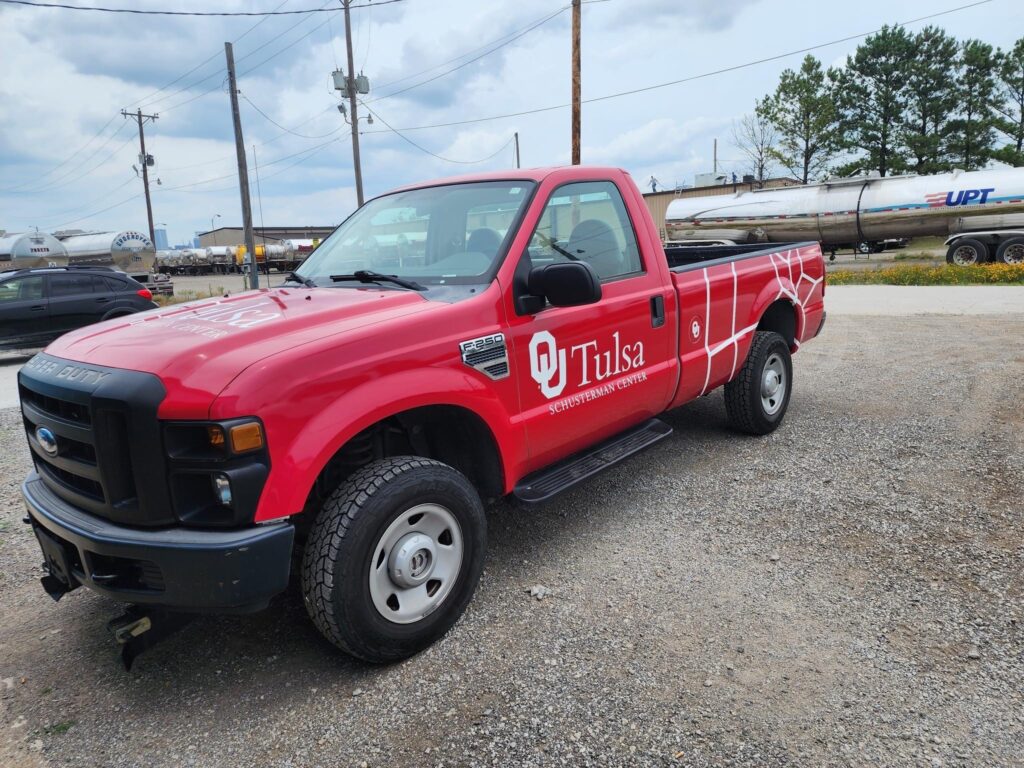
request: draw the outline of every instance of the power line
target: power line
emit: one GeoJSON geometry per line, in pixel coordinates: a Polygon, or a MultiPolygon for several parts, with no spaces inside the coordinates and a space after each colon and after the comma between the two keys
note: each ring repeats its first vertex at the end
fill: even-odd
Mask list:
{"type": "Polygon", "coordinates": [[[21,184],[11,187],[0,188],[0,190],[5,192],[16,191],[36,183],[57,171],[90,146],[95,140],[100,137],[119,115],[115,114],[84,144],[77,149],[70,155],[62,161],[45,173],[21,184]]]}
{"type": "Polygon", "coordinates": [[[252,108],[269,122],[286,133],[302,138],[309,139],[316,139],[325,138],[334,134],[341,130],[345,126],[341,125],[335,129],[325,134],[317,135],[310,135],[299,133],[280,124],[273,119],[248,98],[244,93],[240,93],[241,98],[245,100],[252,108]]]}
{"type": "MultiPolygon", "coordinates": [[[[870,31],[856,34],[811,46],[696,75],[624,91],[583,99],[581,103],[594,103],[667,87],[739,70],[862,38],[880,32],[881,27],[870,31]]],[[[541,113],[571,107],[569,103],[554,105],[484,117],[419,126],[411,126],[393,130],[409,131],[458,126],[541,113]]],[[[992,0],[978,0],[974,2],[902,22],[897,22],[892,26],[904,26],[965,10],[992,2],[992,0]]],[[[381,130],[368,130],[360,133],[367,134],[388,132],[381,130]]]]}
{"type": "Polygon", "coordinates": [[[471,165],[481,163],[491,159],[496,156],[510,145],[514,141],[515,137],[510,137],[510,139],[496,151],[486,157],[476,160],[462,160],[449,158],[433,152],[427,149],[406,136],[398,130],[393,128],[386,120],[364,103],[360,101],[367,111],[385,125],[392,132],[417,149],[440,160],[451,163],[471,165]]]}
{"type": "MultiPolygon", "coordinates": [[[[484,44],[419,72],[404,76],[396,80],[380,85],[376,86],[377,89],[385,89],[427,73],[446,65],[453,63],[502,41],[515,34],[527,28],[521,27],[484,44]]],[[[545,16],[530,22],[527,26],[544,21],[550,17],[545,16]]],[[[570,6],[563,6],[557,13],[562,12],[570,6]]]]}
{"type": "MultiPolygon", "coordinates": [[[[57,3],[44,3],[31,0],[0,0],[1,3],[42,8],[141,15],[178,16],[193,17],[263,17],[310,14],[324,12],[332,12],[333,9],[317,8],[283,11],[244,12],[240,11],[181,11],[102,7],[98,6],[80,6],[57,3]]],[[[402,2],[405,0],[381,0],[358,5],[352,5],[351,8],[366,8],[402,2]]]]}
{"type": "Polygon", "coordinates": [[[119,153],[134,138],[130,136],[99,162],[84,172],[78,173],[88,164],[124,129],[125,124],[121,124],[103,143],[98,146],[81,161],[63,173],[39,187],[22,190],[27,194],[31,194],[63,188],[90,174],[103,165],[119,153]]]}
{"type": "MultiPolygon", "coordinates": [[[[379,97],[369,100],[371,103],[393,97],[430,83],[467,66],[495,52],[508,45],[563,13],[570,6],[565,6],[546,16],[517,32],[506,40],[495,47],[491,48],[476,56],[451,68],[420,82],[379,97]]],[[[424,74],[438,67],[434,67],[418,74],[424,74]]],[[[468,54],[464,54],[454,60],[462,59],[468,54]]],[[[379,86],[383,88],[388,86],[379,86]]],[[[411,75],[415,77],[419,75],[411,75]]]]}
{"type": "MultiPolygon", "coordinates": [[[[150,99],[192,74],[210,62],[219,58],[221,53],[219,50],[189,70],[137,102],[133,102],[133,106],[150,108],[152,104],[165,100],[193,88],[198,84],[207,80],[224,70],[220,66],[217,71],[171,94],[151,102],[150,99]]],[[[264,17],[231,42],[236,43],[245,37],[266,21],[268,17],[264,17]]],[[[291,0],[285,0],[274,9],[278,9],[291,0]]]]}

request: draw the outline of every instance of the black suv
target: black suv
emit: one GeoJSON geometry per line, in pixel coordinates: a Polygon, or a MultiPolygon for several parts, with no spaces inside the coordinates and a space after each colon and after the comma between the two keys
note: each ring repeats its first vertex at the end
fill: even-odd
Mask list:
{"type": "Polygon", "coordinates": [[[31,348],[44,346],[65,332],[99,321],[154,308],[151,291],[125,274],[103,267],[59,267],[11,270],[0,273],[0,349],[31,348]]]}

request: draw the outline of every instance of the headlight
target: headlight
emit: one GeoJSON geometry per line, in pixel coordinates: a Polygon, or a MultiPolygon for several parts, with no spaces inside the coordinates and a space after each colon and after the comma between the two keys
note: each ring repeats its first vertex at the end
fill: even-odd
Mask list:
{"type": "Polygon", "coordinates": [[[214,421],[174,421],[164,423],[164,444],[170,493],[175,514],[182,524],[206,527],[235,527],[251,524],[270,468],[270,459],[262,423],[252,417],[214,421]]]}
{"type": "Polygon", "coordinates": [[[170,459],[196,460],[224,460],[233,456],[245,454],[260,450],[266,446],[262,425],[258,420],[246,418],[212,423],[208,422],[168,422],[165,426],[165,441],[167,454],[170,459]]]}

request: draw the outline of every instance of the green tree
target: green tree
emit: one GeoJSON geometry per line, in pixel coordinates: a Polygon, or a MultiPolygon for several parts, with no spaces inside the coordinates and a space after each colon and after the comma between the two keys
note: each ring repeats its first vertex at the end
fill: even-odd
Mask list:
{"type": "Polygon", "coordinates": [[[827,87],[825,75],[820,62],[809,54],[803,61],[799,70],[784,69],[774,93],[757,103],[756,116],[775,128],[778,142],[767,153],[804,183],[822,175],[837,151],[836,128],[836,114],[832,96],[827,87]]]}
{"type": "Polygon", "coordinates": [[[993,153],[994,158],[1016,167],[1024,166],[1024,38],[1020,38],[1009,52],[1000,54],[998,64],[998,91],[1002,98],[997,98],[996,107],[997,113],[995,125],[998,131],[1008,139],[1008,143],[993,153]]]}
{"type": "Polygon", "coordinates": [[[900,125],[907,152],[907,168],[919,174],[935,173],[949,170],[948,148],[952,121],[958,109],[958,96],[955,81],[950,76],[950,66],[958,59],[959,43],[940,28],[928,26],[913,37],[913,55],[910,62],[906,93],[906,109],[900,125]]]}
{"type": "Polygon", "coordinates": [[[829,76],[836,96],[845,148],[860,153],[854,163],[863,169],[876,170],[882,176],[907,168],[907,154],[902,122],[908,105],[908,86],[915,55],[914,39],[901,27],[884,26],[877,34],[867,37],[852,56],[848,56],[845,67],[829,70],[829,76]]]}
{"type": "Polygon", "coordinates": [[[969,40],[962,43],[957,90],[960,108],[958,118],[952,122],[951,151],[954,162],[967,171],[981,167],[992,157],[995,140],[996,113],[993,105],[996,99],[995,57],[992,46],[977,40],[969,40]]]}

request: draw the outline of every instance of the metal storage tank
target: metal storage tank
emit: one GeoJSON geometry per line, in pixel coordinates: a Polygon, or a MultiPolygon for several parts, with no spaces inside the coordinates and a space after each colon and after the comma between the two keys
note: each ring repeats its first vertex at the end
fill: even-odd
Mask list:
{"type": "Polygon", "coordinates": [[[146,234],[131,230],[116,232],[99,232],[62,235],[58,233],[67,251],[70,264],[107,265],[111,264],[127,273],[147,273],[153,270],[155,259],[155,247],[146,234]]]}
{"type": "Polygon", "coordinates": [[[44,232],[33,232],[29,233],[9,233],[0,238],[0,269],[40,267],[41,266],[64,266],[67,262],[68,253],[64,245],[52,235],[44,232]]]}

